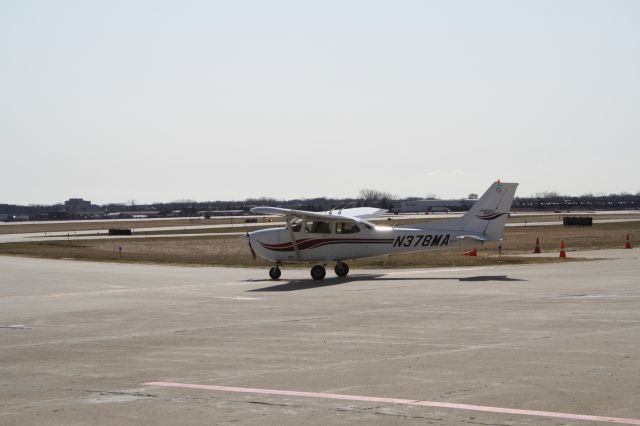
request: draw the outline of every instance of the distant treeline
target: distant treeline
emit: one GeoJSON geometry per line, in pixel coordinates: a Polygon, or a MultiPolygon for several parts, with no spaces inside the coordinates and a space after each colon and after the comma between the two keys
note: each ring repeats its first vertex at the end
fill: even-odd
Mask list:
{"type": "MultiPolygon", "coordinates": [[[[341,208],[366,206],[390,209],[395,202],[402,201],[389,199],[385,193],[381,193],[385,197],[376,197],[345,199],[323,198],[283,200],[264,198],[239,201],[217,201],[199,202],[188,200],[183,200],[166,203],[138,204],[131,203],[125,204],[108,204],[100,206],[102,214],[91,213],[74,215],[89,218],[120,212],[157,212],[157,216],[195,216],[204,212],[211,214],[221,213],[225,211],[248,211],[251,207],[260,206],[274,206],[313,211],[322,211],[341,208]]],[[[514,200],[513,209],[527,211],[606,210],[635,209],[640,208],[640,194],[623,194],[568,196],[564,196],[554,193],[544,193],[533,197],[518,197],[514,200]]],[[[4,204],[0,204],[0,214],[42,219],[50,218],[52,212],[60,212],[65,210],[65,206],[61,204],[51,205],[31,205],[27,206],[4,204]]]]}

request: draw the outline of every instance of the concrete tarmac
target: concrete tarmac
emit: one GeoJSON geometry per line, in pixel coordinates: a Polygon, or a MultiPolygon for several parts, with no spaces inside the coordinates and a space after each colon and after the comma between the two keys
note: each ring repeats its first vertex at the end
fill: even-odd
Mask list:
{"type": "Polygon", "coordinates": [[[267,270],[118,264],[34,259],[0,256],[0,425],[34,424],[241,424],[245,425],[406,424],[477,424],[520,425],[601,424],[608,422],[640,425],[640,249],[591,252],[602,260],[560,264],[416,270],[355,270],[348,278],[312,282],[306,269],[284,269],[281,282],[267,280],[267,270]]]}

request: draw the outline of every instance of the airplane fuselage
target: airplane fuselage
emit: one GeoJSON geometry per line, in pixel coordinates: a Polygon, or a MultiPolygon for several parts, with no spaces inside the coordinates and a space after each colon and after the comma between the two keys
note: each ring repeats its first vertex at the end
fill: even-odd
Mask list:
{"type": "Polygon", "coordinates": [[[350,271],[345,260],[384,255],[391,255],[440,249],[461,245],[463,241],[480,242],[502,240],[504,229],[518,183],[503,183],[499,181],[493,183],[465,214],[460,217],[399,227],[377,226],[365,219],[371,217],[381,217],[382,210],[366,207],[318,212],[312,212],[274,207],[256,207],[251,209],[251,213],[284,215],[286,226],[282,228],[261,230],[246,234],[253,254],[275,263],[268,273],[275,281],[281,277],[280,264],[294,262],[317,262],[311,269],[311,275],[314,280],[321,280],[326,276],[326,263],[337,262],[334,269],[337,277],[345,277],[350,271]]]}
{"type": "Polygon", "coordinates": [[[370,230],[364,227],[356,234],[341,235],[334,232],[328,233],[294,232],[292,241],[291,234],[287,228],[268,229],[252,232],[250,238],[250,243],[256,254],[267,260],[275,262],[322,262],[339,261],[374,256],[425,251],[450,247],[460,244],[458,237],[460,232],[449,230],[437,230],[405,228],[377,227],[372,226],[370,230]]]}

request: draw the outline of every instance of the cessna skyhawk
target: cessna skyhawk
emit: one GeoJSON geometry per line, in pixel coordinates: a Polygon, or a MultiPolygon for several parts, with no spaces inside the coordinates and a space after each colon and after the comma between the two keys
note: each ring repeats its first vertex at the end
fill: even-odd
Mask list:
{"type": "Polygon", "coordinates": [[[275,263],[268,273],[275,281],[281,277],[280,264],[285,263],[318,263],[310,269],[313,280],[322,280],[326,274],[326,264],[336,262],[334,271],[338,277],[345,277],[349,272],[349,267],[345,261],[365,257],[423,251],[450,247],[464,240],[472,240],[480,242],[503,240],[504,228],[518,184],[498,182],[492,184],[463,217],[406,226],[377,226],[366,219],[381,216],[384,210],[364,207],[320,212],[312,212],[271,207],[258,207],[250,209],[253,214],[283,215],[287,225],[283,228],[259,230],[247,234],[251,251],[264,259],[275,263]]]}

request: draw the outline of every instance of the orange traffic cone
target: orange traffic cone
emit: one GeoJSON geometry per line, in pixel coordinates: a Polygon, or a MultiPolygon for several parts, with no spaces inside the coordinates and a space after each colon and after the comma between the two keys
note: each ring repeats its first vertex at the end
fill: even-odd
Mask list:
{"type": "Polygon", "coordinates": [[[541,253],[540,248],[539,238],[536,238],[536,242],[534,252],[532,253],[541,253]]]}
{"type": "Polygon", "coordinates": [[[474,247],[473,249],[466,252],[462,255],[469,256],[477,256],[477,251],[474,247]]]}
{"type": "Polygon", "coordinates": [[[625,247],[626,249],[630,249],[632,248],[629,237],[629,234],[627,234],[626,238],[626,242],[625,247]]]}
{"type": "Polygon", "coordinates": [[[566,258],[565,245],[565,243],[563,239],[561,242],[561,249],[559,257],[562,258],[566,258]]]}

